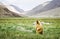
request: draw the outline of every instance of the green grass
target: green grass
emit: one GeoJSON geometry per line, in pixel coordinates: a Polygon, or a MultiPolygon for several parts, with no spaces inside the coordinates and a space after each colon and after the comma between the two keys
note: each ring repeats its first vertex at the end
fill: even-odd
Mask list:
{"type": "Polygon", "coordinates": [[[44,19],[46,18],[42,19],[43,18],[39,19],[41,18],[38,19],[42,22],[46,22],[51,24],[43,24],[44,30],[44,34],[43,35],[37,34],[36,34],[35,30],[35,26],[33,24],[36,20],[36,18],[16,18],[18,19],[14,18],[16,19],[12,18],[8,19],[9,18],[1,18],[0,21],[0,39],[60,39],[60,19],[52,19],[54,18],[50,19],[44,19]]]}

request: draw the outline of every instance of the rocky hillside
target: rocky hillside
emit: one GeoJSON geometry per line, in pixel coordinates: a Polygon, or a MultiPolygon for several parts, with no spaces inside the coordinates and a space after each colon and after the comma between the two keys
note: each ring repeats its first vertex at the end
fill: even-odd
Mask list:
{"type": "Polygon", "coordinates": [[[22,17],[22,14],[19,14],[19,12],[15,11],[12,10],[9,6],[5,5],[2,3],[0,3],[0,18],[5,17],[22,17]],[[6,8],[6,6],[7,6],[7,7],[6,8]],[[8,7],[9,7],[9,8],[8,9],[8,7]]]}

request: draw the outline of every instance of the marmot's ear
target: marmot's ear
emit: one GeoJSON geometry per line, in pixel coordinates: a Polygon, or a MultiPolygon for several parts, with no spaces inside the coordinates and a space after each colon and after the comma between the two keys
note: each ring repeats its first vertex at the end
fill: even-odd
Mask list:
{"type": "Polygon", "coordinates": [[[37,19],[36,24],[40,24],[39,19],[38,21],[37,19]]]}

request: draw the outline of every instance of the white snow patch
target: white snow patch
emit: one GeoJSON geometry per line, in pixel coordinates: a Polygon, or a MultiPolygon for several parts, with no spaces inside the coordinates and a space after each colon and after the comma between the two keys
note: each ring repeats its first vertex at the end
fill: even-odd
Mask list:
{"type": "MultiPolygon", "coordinates": [[[[48,25],[52,23],[47,22],[40,22],[41,25],[45,24],[48,25]]],[[[33,25],[36,26],[36,22],[34,22],[33,25]]]]}
{"type": "Polygon", "coordinates": [[[41,5],[44,6],[45,6],[51,2],[45,2],[41,5]]]}
{"type": "Polygon", "coordinates": [[[40,23],[49,25],[51,23],[46,22],[42,22],[40,23]]]}
{"type": "Polygon", "coordinates": [[[32,32],[32,30],[28,30],[23,27],[19,26],[15,29],[22,31],[28,32],[32,32]]]}

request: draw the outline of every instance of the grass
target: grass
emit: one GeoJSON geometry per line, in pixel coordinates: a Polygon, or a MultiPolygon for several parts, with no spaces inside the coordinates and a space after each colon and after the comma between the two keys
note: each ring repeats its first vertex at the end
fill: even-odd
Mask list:
{"type": "Polygon", "coordinates": [[[35,26],[33,24],[36,20],[36,18],[16,18],[18,19],[14,18],[16,19],[12,18],[8,19],[9,18],[1,18],[0,21],[0,39],[60,39],[60,19],[44,19],[46,18],[42,19],[39,18],[40,21],[43,22],[50,23],[48,24],[43,24],[44,30],[44,34],[43,35],[37,34],[36,34],[35,30],[35,26]]]}

